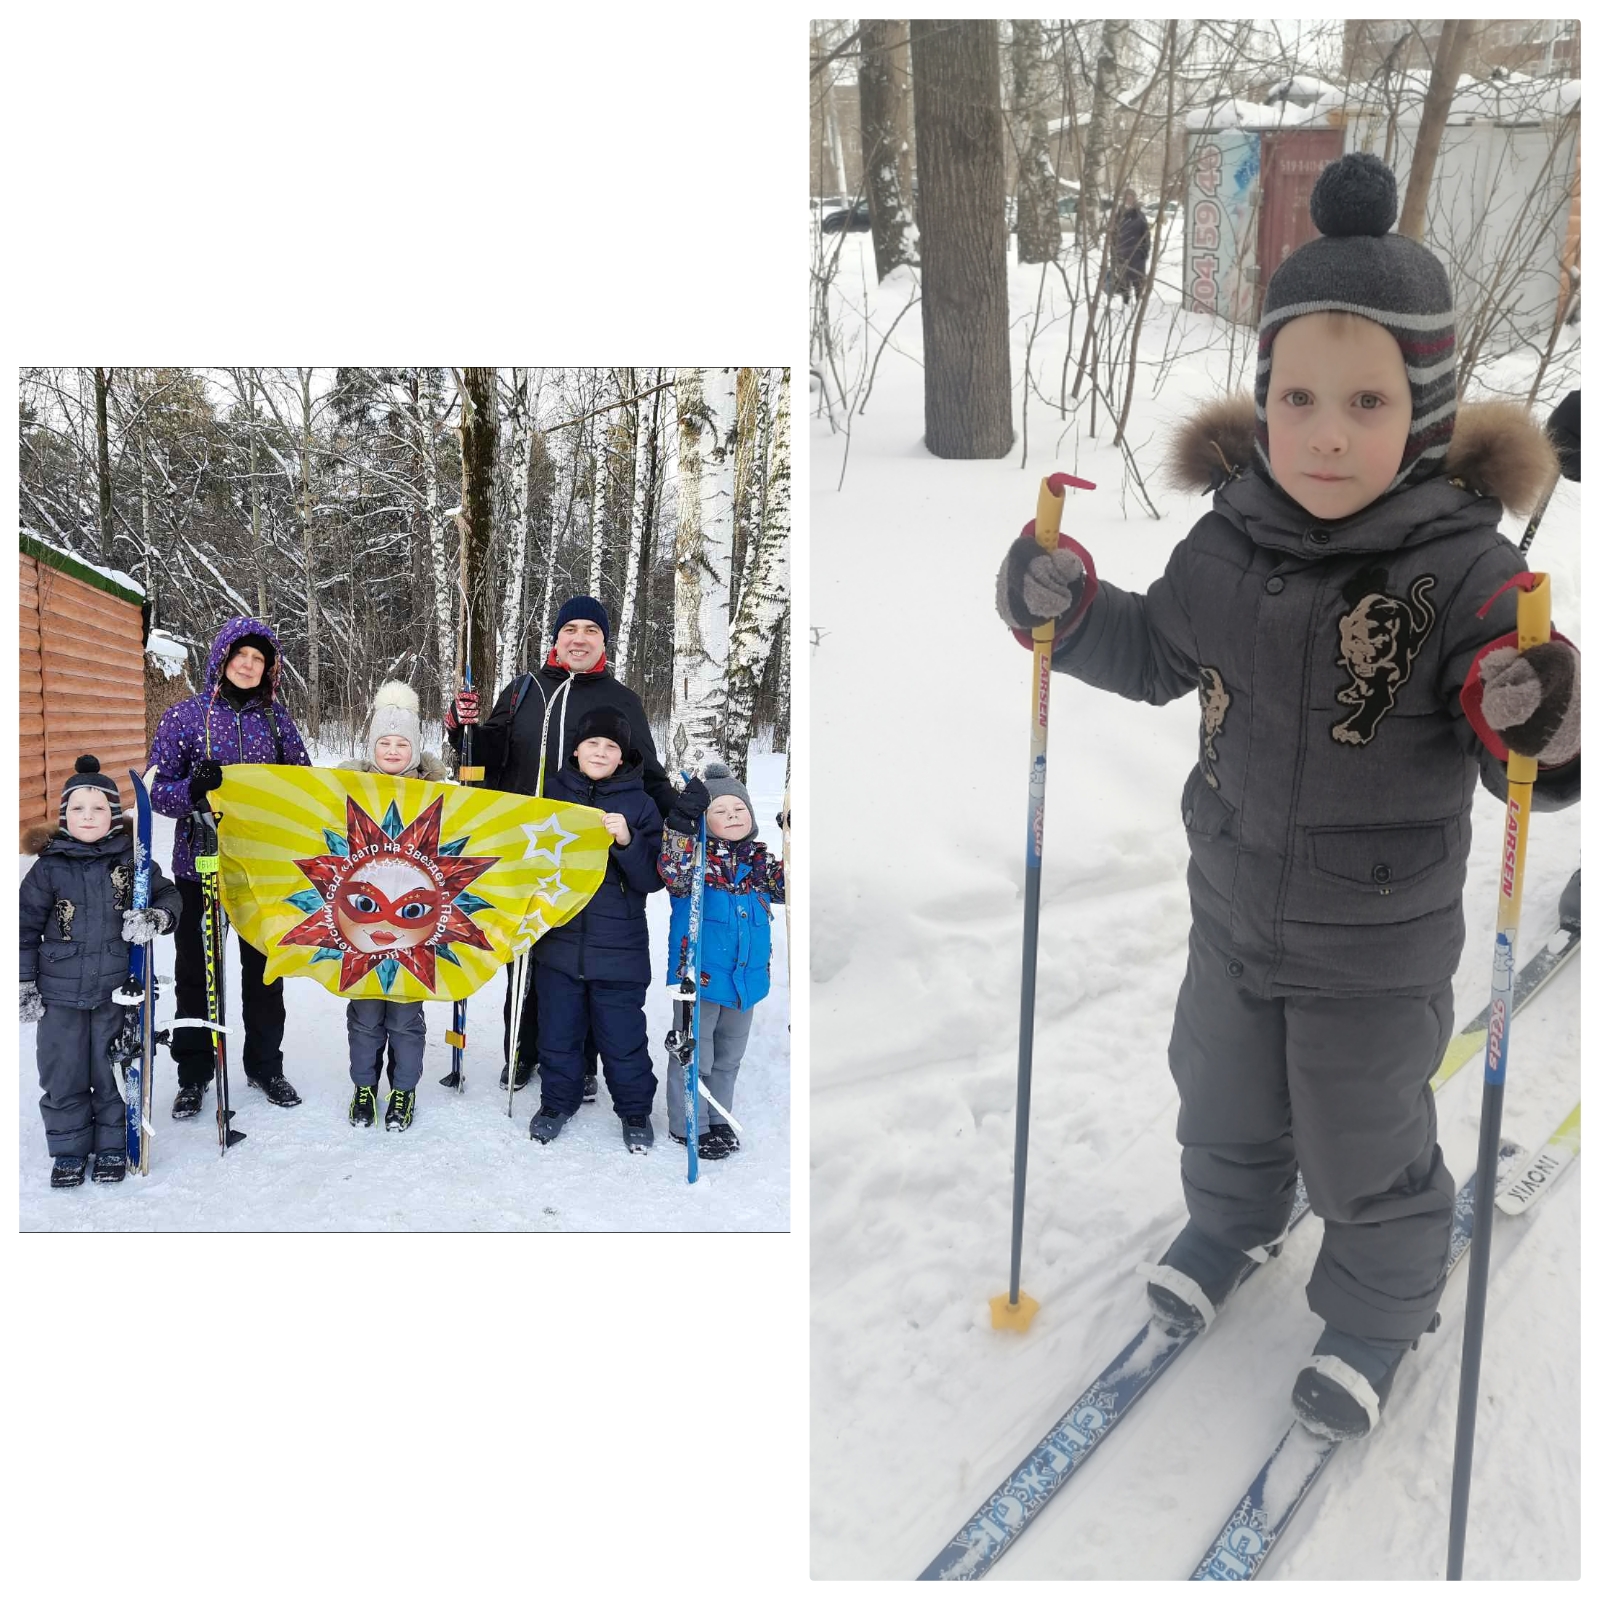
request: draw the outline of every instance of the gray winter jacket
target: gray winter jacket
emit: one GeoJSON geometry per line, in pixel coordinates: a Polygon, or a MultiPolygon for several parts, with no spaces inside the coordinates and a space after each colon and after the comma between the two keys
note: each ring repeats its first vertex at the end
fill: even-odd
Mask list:
{"type": "MultiPolygon", "coordinates": [[[[1199,759],[1183,791],[1192,910],[1199,934],[1226,956],[1233,979],[1259,996],[1429,993],[1451,981],[1464,943],[1462,900],[1476,780],[1504,796],[1505,768],[1479,740],[1458,699],[1469,670],[1486,645],[1515,628],[1515,593],[1504,593],[1480,620],[1478,610],[1526,563],[1497,527],[1503,504],[1525,508],[1556,469],[1541,435],[1516,406],[1462,407],[1445,473],[1338,522],[1323,524],[1249,468],[1253,404],[1245,397],[1208,408],[1180,438],[1174,454],[1179,480],[1195,488],[1221,463],[1213,506],[1172,553],[1165,574],[1142,596],[1102,583],[1080,626],[1056,648],[1054,668],[1132,699],[1158,704],[1199,691],[1199,759]]],[[[1557,809],[1578,799],[1578,759],[1539,775],[1535,807],[1557,809]]]]}
{"type": "MultiPolygon", "coordinates": [[[[122,913],[131,907],[135,858],[130,819],[125,817],[101,840],[85,843],[56,830],[36,829],[24,843],[40,856],[22,881],[19,900],[20,981],[37,983],[46,1005],[91,1010],[106,1002],[128,977],[129,947],[121,938],[122,913]]],[[[176,924],[182,907],[178,890],[152,861],[148,903],[176,924]]]]}

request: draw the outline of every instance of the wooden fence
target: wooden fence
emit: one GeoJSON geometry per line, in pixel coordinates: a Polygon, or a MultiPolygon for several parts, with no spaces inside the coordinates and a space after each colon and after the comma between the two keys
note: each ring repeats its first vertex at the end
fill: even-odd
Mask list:
{"type": "Polygon", "coordinates": [[[23,828],[57,819],[61,788],[81,753],[94,753],[103,769],[117,779],[125,808],[133,803],[127,769],[142,768],[146,752],[142,596],[94,569],[21,534],[19,589],[19,668],[20,822],[23,828]]]}

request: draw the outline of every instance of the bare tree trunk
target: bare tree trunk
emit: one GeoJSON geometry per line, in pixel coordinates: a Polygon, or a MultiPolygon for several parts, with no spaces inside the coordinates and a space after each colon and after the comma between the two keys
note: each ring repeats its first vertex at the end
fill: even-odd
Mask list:
{"type": "Polygon", "coordinates": [[[95,395],[99,529],[101,560],[104,565],[112,566],[112,529],[113,523],[112,490],[107,417],[107,397],[110,380],[109,369],[97,367],[93,369],[95,395]]]}
{"type": "Polygon", "coordinates": [[[727,711],[722,747],[730,766],[742,781],[746,772],[756,699],[769,657],[788,610],[789,490],[789,371],[783,368],[775,397],[768,396],[772,411],[765,458],[767,492],[765,514],[746,546],[743,575],[730,638],[727,681],[727,711]]]}
{"type": "Polygon", "coordinates": [[[1041,24],[1034,20],[1015,20],[1012,24],[1013,116],[1020,130],[1017,205],[1018,261],[1027,264],[1053,261],[1060,254],[1061,240],[1057,177],[1050,157],[1046,117],[1041,24]]]}
{"type": "Polygon", "coordinates": [[[913,21],[910,28],[923,274],[925,443],[935,456],[963,459],[1004,457],[1012,446],[1004,174],[997,23],[990,21],[913,21]]]}
{"type": "Polygon", "coordinates": [[[727,608],[732,538],[732,452],[728,450],[736,406],[735,369],[677,369],[675,390],[679,422],[678,527],[675,554],[674,688],[668,746],[678,767],[700,766],[714,752],[723,727],[729,619],[727,608]]]}
{"type": "MultiPolygon", "coordinates": [[[[636,468],[635,505],[617,676],[625,681],[624,674],[635,659],[636,639],[643,640],[648,625],[650,593],[649,574],[654,545],[654,528],[661,475],[662,444],[660,422],[662,391],[659,386],[653,395],[650,422],[643,438],[636,468]]],[[[661,383],[661,369],[657,369],[656,384],[661,383]]]]}
{"type": "Polygon", "coordinates": [[[914,230],[911,217],[910,118],[908,24],[904,21],[862,21],[859,30],[860,58],[858,85],[865,186],[870,208],[876,269],[880,281],[897,266],[914,258],[914,230]]]}
{"type": "Polygon", "coordinates": [[[1120,72],[1119,51],[1127,23],[1107,20],[1103,25],[1096,63],[1093,97],[1082,162],[1077,222],[1078,237],[1085,247],[1103,231],[1099,200],[1115,90],[1120,72]]]}
{"type": "Polygon", "coordinates": [[[530,465],[534,420],[529,387],[529,368],[512,368],[512,393],[513,399],[511,457],[509,476],[509,523],[504,565],[504,578],[497,633],[496,656],[498,670],[505,673],[515,672],[520,653],[531,503],[531,476],[530,465]]]}
{"type": "Polygon", "coordinates": [[[498,440],[498,400],[495,368],[463,367],[460,376],[461,414],[461,571],[467,650],[475,683],[487,686],[496,683],[496,642],[490,550],[493,534],[495,469],[498,440]]]}
{"type": "Polygon", "coordinates": [[[1443,23],[1413,151],[1405,197],[1396,231],[1421,243],[1424,233],[1428,197],[1450,105],[1478,23],[1472,21],[1447,21],[1443,23]]]}
{"type": "Polygon", "coordinates": [[[308,720],[313,740],[319,739],[321,734],[320,613],[312,520],[311,485],[312,419],[311,382],[314,368],[299,368],[302,415],[301,466],[301,512],[307,619],[307,680],[310,703],[308,720]]]}
{"type": "Polygon", "coordinates": [[[423,401],[420,410],[422,454],[425,490],[425,510],[432,578],[434,639],[440,713],[451,699],[455,684],[454,598],[456,585],[452,565],[452,541],[444,524],[440,498],[436,446],[441,423],[432,382],[419,370],[418,379],[423,401]]]}
{"type": "Polygon", "coordinates": [[[249,461],[251,529],[251,542],[256,572],[256,615],[264,620],[268,617],[267,554],[261,538],[259,461],[259,432],[256,414],[256,397],[259,375],[258,369],[248,367],[244,372],[243,396],[247,409],[249,461]]]}
{"type": "Polygon", "coordinates": [[[732,553],[730,567],[729,616],[737,614],[742,574],[745,569],[749,547],[759,533],[758,477],[755,468],[761,441],[761,369],[747,367],[737,369],[734,451],[732,553]]]}

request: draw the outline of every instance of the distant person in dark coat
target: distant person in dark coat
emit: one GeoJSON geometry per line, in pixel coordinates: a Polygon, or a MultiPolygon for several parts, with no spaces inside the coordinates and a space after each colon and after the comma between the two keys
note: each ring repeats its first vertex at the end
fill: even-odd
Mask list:
{"type": "Polygon", "coordinates": [[[1142,292],[1149,249],[1150,228],[1135,192],[1130,188],[1124,192],[1123,207],[1116,220],[1113,245],[1114,261],[1110,279],[1110,291],[1120,295],[1125,303],[1142,292]]]}

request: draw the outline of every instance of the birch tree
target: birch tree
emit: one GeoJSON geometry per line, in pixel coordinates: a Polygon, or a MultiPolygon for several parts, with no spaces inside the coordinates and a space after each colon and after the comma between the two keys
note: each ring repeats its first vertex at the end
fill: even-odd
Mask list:
{"type": "Polygon", "coordinates": [[[731,447],[735,421],[737,369],[678,368],[676,378],[678,429],[678,527],[675,551],[673,683],[674,688],[668,746],[679,768],[700,767],[715,750],[724,731],[729,627],[728,602],[732,544],[734,451],[731,447]]]}
{"type": "Polygon", "coordinates": [[[463,367],[457,374],[460,409],[461,468],[460,551],[465,660],[470,660],[475,683],[490,686],[496,682],[494,589],[490,558],[492,541],[496,453],[498,441],[498,397],[494,367],[463,367]]]}
{"type": "Polygon", "coordinates": [[[1018,20],[1012,22],[1013,113],[1019,161],[1017,195],[1018,262],[1041,263],[1054,260],[1060,254],[1061,240],[1057,178],[1049,153],[1045,105],[1045,83],[1041,28],[1038,21],[1018,20]]]}
{"type": "Polygon", "coordinates": [[[635,453],[634,493],[616,668],[617,677],[625,682],[629,664],[634,657],[636,633],[642,634],[649,615],[649,594],[648,573],[652,561],[656,512],[663,466],[661,427],[663,387],[663,370],[656,368],[648,425],[641,419],[639,440],[635,453]]]}
{"type": "Polygon", "coordinates": [[[747,541],[728,654],[727,709],[721,744],[729,764],[742,782],[746,774],[757,695],[775,645],[787,621],[790,475],[789,466],[789,369],[767,374],[761,406],[759,475],[764,490],[755,528],[747,541]]]}

